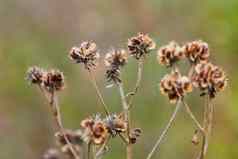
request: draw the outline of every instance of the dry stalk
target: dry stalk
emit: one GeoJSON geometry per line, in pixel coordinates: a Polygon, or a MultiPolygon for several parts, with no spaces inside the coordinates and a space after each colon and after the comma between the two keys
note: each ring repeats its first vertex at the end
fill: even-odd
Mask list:
{"type": "Polygon", "coordinates": [[[80,159],[80,158],[73,146],[70,142],[67,136],[66,136],[62,122],[60,111],[59,105],[58,104],[58,100],[56,96],[54,91],[50,94],[50,98],[44,90],[40,85],[38,85],[40,90],[44,95],[48,101],[53,114],[54,119],[59,131],[62,133],[65,140],[67,144],[68,145],[69,145],[70,150],[73,155],[75,159],[80,159]]]}
{"type": "Polygon", "coordinates": [[[90,79],[96,91],[96,93],[103,107],[104,111],[106,114],[107,115],[111,114],[110,113],[108,108],[106,104],[100,91],[98,87],[94,73],[89,70],[88,72],[90,77],[90,79]]]}
{"type": "MultiPolygon", "coordinates": [[[[122,105],[123,107],[124,117],[127,124],[127,135],[128,141],[130,138],[130,112],[127,101],[126,102],[126,97],[124,92],[123,85],[122,83],[117,83],[119,91],[121,98],[122,105]]],[[[126,147],[127,155],[127,159],[132,159],[132,146],[129,141],[127,145],[126,147]]]]}
{"type": "Polygon", "coordinates": [[[168,133],[169,128],[171,127],[173,122],[174,122],[176,115],[178,112],[181,106],[181,98],[177,103],[173,113],[170,118],[169,121],[166,126],[162,132],[162,133],[159,137],[151,151],[148,155],[146,159],[151,159],[157,149],[159,152],[159,147],[167,133],[168,133]]]}

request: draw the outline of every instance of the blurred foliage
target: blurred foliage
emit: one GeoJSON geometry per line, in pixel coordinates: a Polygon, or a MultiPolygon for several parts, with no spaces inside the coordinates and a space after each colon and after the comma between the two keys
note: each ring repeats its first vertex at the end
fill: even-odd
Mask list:
{"type": "MultiPolygon", "coordinates": [[[[225,92],[221,93],[215,101],[216,111],[214,128],[207,158],[223,159],[228,158],[237,158],[238,136],[238,83],[238,73],[236,69],[238,54],[238,47],[236,43],[238,39],[238,0],[200,0],[196,1],[186,0],[115,0],[93,1],[73,0],[69,1],[59,0],[43,0],[39,1],[25,0],[0,0],[0,58],[1,68],[0,79],[1,83],[0,94],[0,158],[7,159],[17,158],[22,159],[39,158],[44,151],[54,144],[54,129],[50,112],[44,99],[36,89],[30,87],[24,79],[25,73],[29,66],[36,65],[48,68],[58,68],[64,72],[66,77],[67,87],[60,95],[60,102],[65,125],[70,128],[78,128],[80,120],[101,110],[94,90],[89,82],[86,72],[78,66],[71,63],[67,58],[67,54],[71,46],[76,45],[84,40],[94,40],[99,46],[101,52],[105,53],[113,47],[126,47],[127,39],[139,31],[148,32],[156,41],[159,47],[171,40],[183,42],[195,39],[202,39],[210,44],[213,59],[224,67],[229,77],[229,85],[225,92]]],[[[143,128],[143,135],[139,142],[134,148],[134,158],[145,158],[151,147],[166,123],[173,108],[165,97],[161,96],[158,90],[158,82],[166,71],[156,63],[155,52],[146,60],[141,92],[135,98],[135,108],[132,112],[133,126],[143,128]]],[[[191,138],[193,134],[194,128],[188,117],[184,112],[180,112],[178,119],[169,133],[165,143],[161,148],[161,153],[154,157],[162,159],[192,158],[199,149],[191,145],[191,138]]],[[[97,69],[97,80],[108,104],[113,112],[120,110],[120,101],[116,88],[106,89],[103,69],[97,69]]],[[[132,59],[124,71],[123,76],[127,90],[131,89],[136,79],[136,62],[132,59]]],[[[116,139],[111,142],[112,147],[110,152],[105,158],[119,159],[125,151],[120,141],[116,139]]],[[[196,115],[201,117],[202,101],[196,95],[190,95],[188,100],[196,115]]]]}

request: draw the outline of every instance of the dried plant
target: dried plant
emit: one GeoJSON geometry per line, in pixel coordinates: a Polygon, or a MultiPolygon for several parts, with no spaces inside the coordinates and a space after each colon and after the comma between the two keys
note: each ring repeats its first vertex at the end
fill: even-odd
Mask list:
{"type": "MultiPolygon", "coordinates": [[[[76,130],[66,129],[63,126],[57,97],[57,93],[64,89],[64,77],[63,73],[57,70],[46,70],[35,66],[28,69],[26,79],[32,84],[36,85],[46,98],[50,106],[57,128],[55,135],[56,142],[61,151],[54,149],[50,149],[43,155],[43,159],[60,159],[65,157],[74,159],[91,158],[100,159],[110,150],[109,141],[117,137],[121,139],[126,148],[126,159],[133,159],[133,144],[137,143],[142,131],[140,128],[135,128],[131,123],[130,111],[132,110],[133,98],[136,94],[141,83],[143,66],[144,62],[151,51],[155,49],[155,43],[147,34],[140,33],[128,40],[127,50],[123,49],[115,49],[106,54],[104,59],[106,70],[106,78],[107,82],[112,83],[118,90],[121,100],[121,112],[115,113],[111,113],[108,106],[105,102],[103,96],[98,87],[94,73],[97,66],[97,61],[100,56],[95,42],[82,42],[79,47],[73,47],[69,53],[70,60],[77,64],[83,64],[84,68],[89,74],[89,78],[95,89],[97,96],[101,103],[104,112],[97,112],[81,121],[80,128],[76,130]],[[121,71],[128,62],[129,57],[134,57],[138,64],[137,80],[133,89],[127,93],[123,86],[123,80],[121,76],[121,71]]],[[[209,138],[211,133],[214,108],[212,101],[220,91],[224,90],[227,84],[227,78],[223,70],[219,67],[212,64],[209,59],[210,54],[208,44],[202,41],[195,41],[186,43],[182,46],[173,41],[166,45],[158,48],[157,57],[159,64],[167,67],[171,72],[165,75],[161,80],[159,84],[160,90],[162,94],[168,97],[170,103],[176,105],[167,125],[166,125],[158,139],[148,155],[145,159],[151,159],[157,150],[158,151],[162,142],[176,118],[176,116],[182,105],[196,126],[195,132],[192,139],[192,143],[197,146],[201,135],[203,139],[202,142],[201,151],[199,152],[198,159],[204,159],[208,148],[209,138]],[[201,92],[201,97],[205,98],[203,121],[202,125],[197,119],[184,98],[189,94],[193,92],[197,87],[201,92]],[[182,75],[177,64],[182,60],[187,60],[189,69],[187,75],[182,75]]]]}

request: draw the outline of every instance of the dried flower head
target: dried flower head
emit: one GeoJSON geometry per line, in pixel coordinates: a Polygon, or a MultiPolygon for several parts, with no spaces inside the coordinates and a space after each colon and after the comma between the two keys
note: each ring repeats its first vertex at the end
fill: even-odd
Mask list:
{"type": "Polygon", "coordinates": [[[138,35],[129,39],[128,42],[128,46],[129,54],[137,59],[139,59],[147,54],[152,50],[155,49],[156,44],[155,43],[147,34],[139,33],[138,34],[138,35]]]}
{"type": "Polygon", "coordinates": [[[124,120],[122,115],[119,115],[113,114],[108,116],[107,116],[105,120],[105,121],[108,131],[113,137],[120,133],[122,133],[126,132],[127,128],[127,124],[125,120],[124,120]]]}
{"type": "Polygon", "coordinates": [[[103,144],[108,136],[108,131],[106,126],[102,119],[98,115],[94,118],[96,119],[90,118],[88,118],[84,120],[81,122],[81,126],[83,129],[83,134],[82,136],[85,142],[87,143],[91,143],[91,142],[97,145],[99,145],[103,144]]]}
{"type": "Polygon", "coordinates": [[[117,82],[121,82],[120,75],[120,68],[126,64],[127,63],[128,55],[126,51],[122,49],[120,50],[114,50],[109,53],[106,54],[105,59],[105,64],[107,68],[106,74],[106,78],[107,78],[109,82],[112,81],[117,82]]]}
{"type": "Polygon", "coordinates": [[[192,84],[189,78],[185,76],[182,76],[178,71],[174,71],[170,74],[168,74],[164,76],[160,83],[160,89],[162,93],[163,94],[168,96],[171,103],[176,103],[179,99],[179,98],[183,97],[186,93],[188,93],[192,91],[192,84]]]}
{"type": "Polygon", "coordinates": [[[60,159],[60,154],[58,150],[56,149],[52,149],[54,148],[48,150],[44,153],[43,158],[44,159],[60,159]]]}
{"type": "Polygon", "coordinates": [[[139,128],[135,128],[131,130],[129,140],[131,144],[135,144],[140,136],[141,136],[142,130],[139,128]]]}
{"type": "Polygon", "coordinates": [[[204,62],[208,61],[208,59],[210,55],[209,48],[207,43],[200,40],[196,41],[193,41],[188,43],[183,46],[183,49],[187,58],[188,58],[191,63],[195,63],[204,62]]]}
{"type": "Polygon", "coordinates": [[[73,47],[70,52],[69,55],[70,59],[74,61],[76,63],[80,63],[84,64],[85,68],[89,70],[90,70],[95,67],[96,67],[96,63],[100,56],[98,52],[96,44],[94,42],[90,42],[86,41],[81,43],[80,47],[73,47]]]}
{"type": "Polygon", "coordinates": [[[51,70],[49,71],[44,73],[43,76],[42,85],[46,90],[50,92],[62,90],[64,87],[64,77],[63,73],[58,70],[51,70]]]}
{"type": "Polygon", "coordinates": [[[221,91],[226,87],[227,83],[227,78],[224,71],[221,68],[210,63],[201,63],[196,65],[194,73],[192,77],[194,86],[200,88],[203,92],[206,91],[209,93],[210,97],[215,97],[215,94],[220,91],[221,91]]]}
{"type": "Polygon", "coordinates": [[[168,67],[172,66],[173,64],[179,60],[183,59],[185,56],[184,51],[182,49],[176,42],[173,41],[171,42],[167,45],[160,48],[157,53],[157,58],[160,64],[168,67]]]}
{"type": "Polygon", "coordinates": [[[42,79],[44,72],[44,70],[36,66],[32,66],[34,67],[31,67],[28,69],[26,78],[30,83],[35,84],[40,84],[42,83],[42,79]]]}

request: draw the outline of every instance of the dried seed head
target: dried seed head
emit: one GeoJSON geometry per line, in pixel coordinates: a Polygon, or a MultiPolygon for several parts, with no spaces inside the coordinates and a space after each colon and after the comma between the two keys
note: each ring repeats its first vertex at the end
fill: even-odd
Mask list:
{"type": "Polygon", "coordinates": [[[43,156],[43,159],[60,159],[60,154],[58,150],[56,149],[50,149],[46,151],[43,156]]]}
{"type": "Polygon", "coordinates": [[[130,137],[129,140],[131,144],[135,144],[140,136],[141,136],[142,130],[139,128],[135,128],[133,129],[132,129],[130,133],[130,137]]]}
{"type": "Polygon", "coordinates": [[[91,142],[97,145],[99,145],[103,144],[108,136],[108,131],[106,125],[100,117],[101,116],[96,116],[95,119],[91,118],[88,118],[84,120],[81,122],[81,126],[83,129],[83,136],[82,134],[83,139],[86,143],[90,143],[91,142]]]}
{"type": "Polygon", "coordinates": [[[96,67],[96,63],[100,56],[98,52],[96,44],[93,42],[88,42],[86,41],[81,43],[80,47],[73,47],[70,52],[69,55],[70,59],[74,61],[76,63],[80,63],[84,64],[85,68],[89,70],[96,67]]]}
{"type": "Polygon", "coordinates": [[[220,68],[210,63],[201,63],[196,65],[194,73],[192,77],[194,86],[199,88],[203,91],[207,91],[209,93],[210,97],[215,97],[215,95],[216,93],[221,91],[226,87],[227,83],[227,78],[224,71],[220,68]]]}
{"type": "Polygon", "coordinates": [[[193,41],[188,43],[183,46],[183,49],[187,58],[188,58],[191,63],[195,63],[204,62],[208,61],[208,59],[210,55],[209,48],[207,43],[200,40],[196,41],[193,41]]]}
{"type": "Polygon", "coordinates": [[[182,76],[178,71],[174,71],[170,74],[168,74],[164,76],[160,83],[160,87],[161,93],[168,96],[171,103],[175,103],[177,102],[179,98],[183,97],[186,93],[188,93],[192,91],[192,84],[189,78],[185,76],[182,76]]]}
{"type": "Polygon", "coordinates": [[[199,134],[198,130],[195,130],[195,131],[192,138],[192,144],[197,145],[199,144],[199,134]]]}
{"type": "Polygon", "coordinates": [[[164,46],[159,49],[157,54],[157,58],[160,64],[168,67],[172,66],[173,64],[179,60],[183,59],[185,56],[184,51],[182,49],[176,42],[173,41],[168,44],[169,45],[164,46]]]}
{"type": "Polygon", "coordinates": [[[36,66],[32,66],[34,67],[31,67],[28,69],[26,78],[30,83],[35,84],[40,84],[42,83],[42,79],[44,72],[44,70],[36,66]]]}
{"type": "Polygon", "coordinates": [[[45,72],[43,75],[43,77],[42,86],[48,91],[50,92],[62,90],[64,87],[64,77],[63,73],[57,70],[52,70],[48,72],[45,72]]]}
{"type": "Polygon", "coordinates": [[[105,64],[107,68],[106,75],[106,79],[107,77],[108,82],[112,81],[116,83],[117,82],[121,82],[120,75],[120,71],[121,67],[125,65],[127,63],[128,55],[126,51],[122,49],[123,50],[114,50],[111,52],[106,54],[105,59],[105,64]]]}
{"type": "Polygon", "coordinates": [[[139,33],[138,34],[138,35],[129,39],[128,42],[128,46],[129,54],[137,59],[139,59],[147,54],[152,50],[155,49],[156,44],[155,43],[147,34],[139,33]]]}
{"type": "Polygon", "coordinates": [[[107,118],[105,120],[106,125],[109,133],[113,136],[116,136],[117,134],[126,132],[127,128],[127,124],[125,120],[124,121],[123,117],[115,114],[114,114],[107,116],[107,118]]]}

